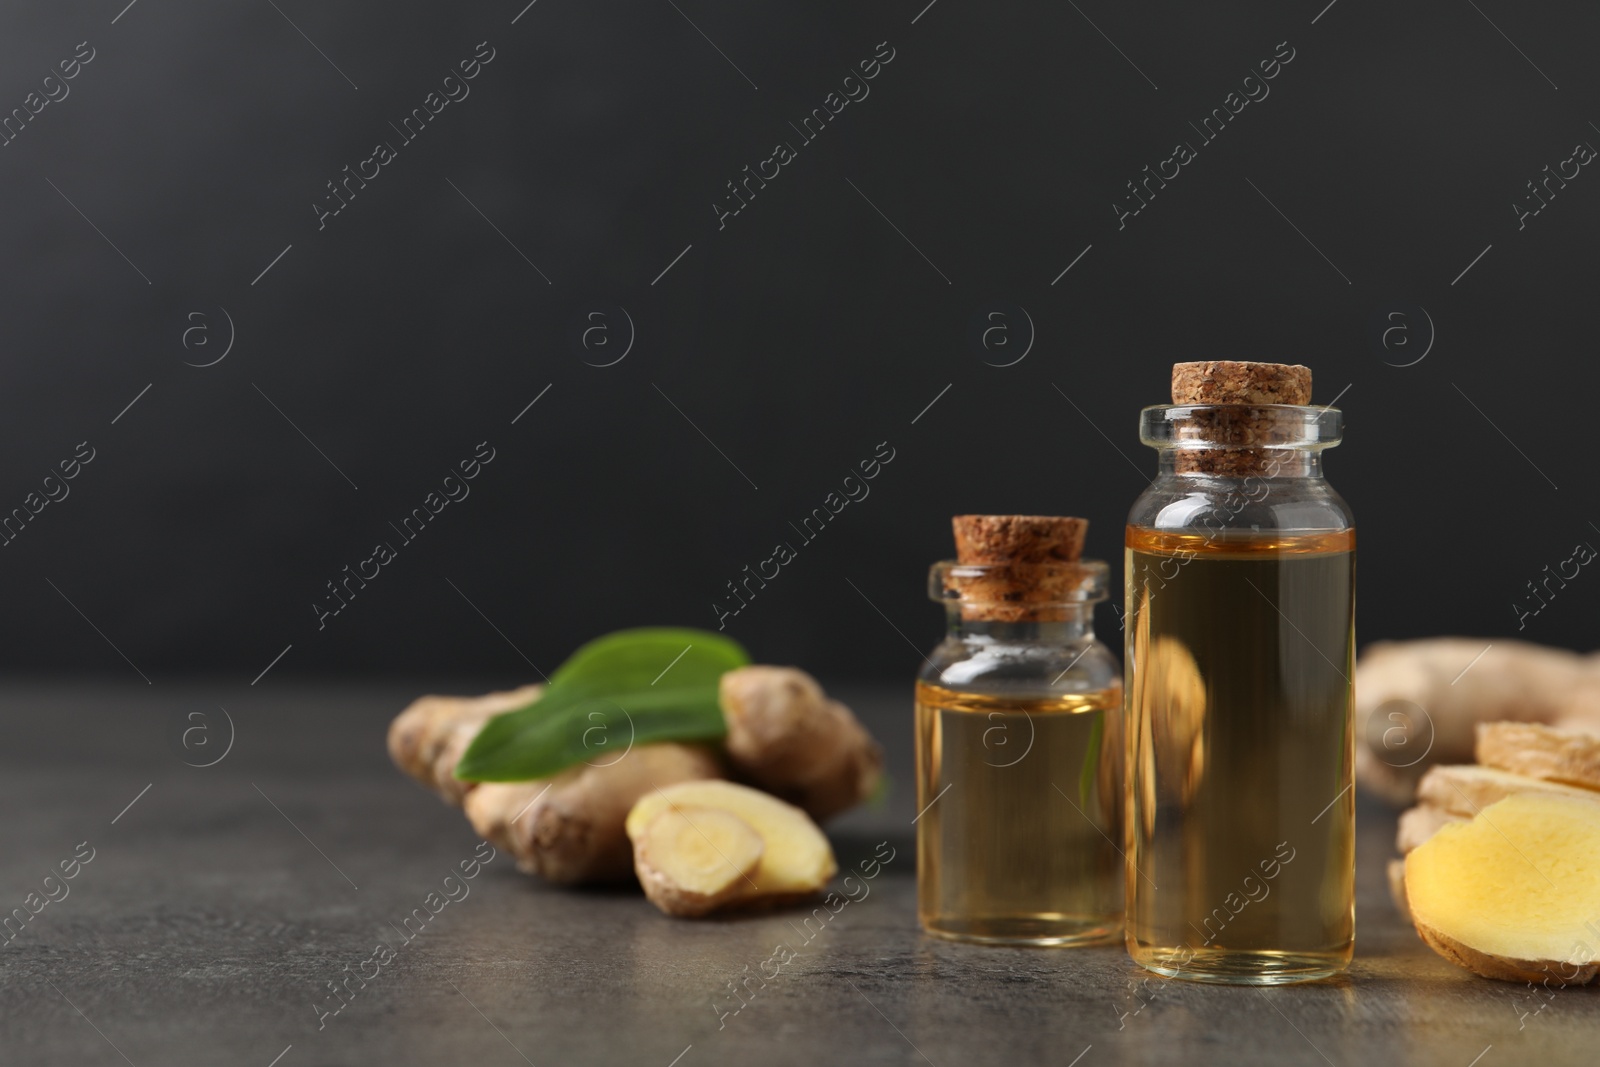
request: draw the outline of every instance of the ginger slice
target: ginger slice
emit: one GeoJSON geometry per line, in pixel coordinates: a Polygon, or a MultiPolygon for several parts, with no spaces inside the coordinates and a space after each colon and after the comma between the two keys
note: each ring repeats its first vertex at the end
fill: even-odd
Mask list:
{"type": "Polygon", "coordinates": [[[639,847],[653,821],[665,811],[710,808],[728,812],[749,825],[761,839],[764,849],[754,870],[738,880],[724,906],[759,902],[774,903],[805,897],[822,889],[838,870],[828,839],[805,812],[762,791],[722,780],[685,781],[646,792],[633,807],[626,820],[627,835],[634,843],[637,868],[639,847]]]}
{"type": "Polygon", "coordinates": [[[1354,674],[1357,777],[1361,784],[1399,808],[1413,801],[1418,780],[1432,764],[1462,763],[1473,759],[1475,724],[1503,719],[1553,724],[1588,712],[1592,721],[1600,721],[1600,659],[1530,643],[1496,638],[1439,637],[1420,640],[1376,643],[1363,649],[1354,674]]]}
{"type": "Polygon", "coordinates": [[[691,917],[704,915],[736,897],[742,885],[757,869],[766,847],[760,835],[746,821],[727,809],[683,805],[661,811],[645,828],[634,844],[635,869],[646,896],[666,914],[691,917]]]}
{"type": "Polygon", "coordinates": [[[1540,725],[1509,722],[1478,724],[1476,748],[1478,762],[1486,766],[1525,776],[1600,790],[1600,736],[1587,733],[1570,732],[1540,725]]]}
{"type": "Polygon", "coordinates": [[[1399,816],[1396,847],[1403,854],[1408,853],[1433,836],[1440,828],[1451,823],[1464,821],[1468,817],[1428,804],[1406,810],[1399,816]]]}
{"type": "Polygon", "coordinates": [[[1594,791],[1490,768],[1471,765],[1439,765],[1429,769],[1418,785],[1417,800],[1419,804],[1430,805],[1469,819],[1480,810],[1509,796],[1527,793],[1563,796],[1581,800],[1595,800],[1594,791]]]}
{"type": "Polygon", "coordinates": [[[1413,922],[1423,941],[1444,957],[1482,976],[1511,981],[1543,982],[1554,977],[1560,984],[1581,984],[1600,974],[1600,931],[1595,924],[1595,907],[1600,898],[1600,800],[1527,793],[1514,795],[1489,806],[1470,822],[1447,825],[1405,859],[1404,887],[1413,922]]]}
{"type": "Polygon", "coordinates": [[[613,762],[575,765],[545,780],[509,783],[483,782],[464,796],[465,812],[479,834],[514,855],[518,868],[557,884],[591,884],[629,879],[635,868],[633,850],[624,827],[627,816],[639,798],[682,781],[717,777],[721,772],[718,757],[709,747],[673,742],[638,745],[613,762]]]}

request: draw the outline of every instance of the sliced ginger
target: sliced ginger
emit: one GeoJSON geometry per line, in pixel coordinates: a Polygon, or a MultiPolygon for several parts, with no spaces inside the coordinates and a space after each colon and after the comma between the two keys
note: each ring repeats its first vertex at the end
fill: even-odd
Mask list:
{"type": "Polygon", "coordinates": [[[705,746],[668,742],[636,745],[621,758],[610,762],[576,765],[543,780],[507,783],[481,782],[465,795],[463,806],[477,833],[514,855],[518,868],[557,884],[581,884],[626,880],[634,868],[633,851],[623,823],[638,798],[685,780],[712,778],[721,772],[715,752],[705,746]]]}
{"type": "Polygon", "coordinates": [[[682,806],[661,811],[645,827],[634,844],[636,870],[646,896],[666,913],[683,916],[701,916],[732,900],[758,868],[765,849],[763,839],[750,824],[731,811],[700,806],[682,806]]]}
{"type": "MultiPolygon", "coordinates": [[[[780,903],[819,892],[838,870],[828,839],[804,811],[759,790],[721,780],[684,781],[645,793],[633,807],[626,820],[626,831],[633,844],[636,870],[651,900],[669,914],[696,915],[718,908],[759,903],[780,903]],[[704,827],[714,814],[720,819],[717,833],[727,833],[730,843],[740,836],[735,824],[744,824],[758,837],[761,847],[753,868],[739,872],[721,891],[706,889],[739,866],[731,853],[720,866],[703,862],[694,827],[704,827]],[[681,814],[690,827],[659,820],[671,813],[681,814]],[[685,902],[697,909],[706,897],[715,898],[704,910],[680,910],[685,902]],[[675,854],[680,847],[692,854],[688,858],[675,854]],[[688,872],[687,880],[677,881],[679,871],[688,872]]],[[[717,835],[707,833],[705,837],[721,845],[717,835]]]]}
{"type": "Polygon", "coordinates": [[[1357,777],[1362,784],[1398,807],[1411,802],[1420,776],[1434,763],[1460,763],[1474,758],[1474,728],[1478,723],[1505,720],[1600,729],[1600,655],[1581,656],[1565,650],[1505,639],[1445,637],[1411,641],[1383,642],[1364,648],[1354,675],[1357,777]]]}
{"type": "Polygon", "coordinates": [[[1478,762],[1486,766],[1521,775],[1600,790],[1600,736],[1591,733],[1562,730],[1540,725],[1511,722],[1478,724],[1476,750],[1478,762]]]}
{"type": "Polygon", "coordinates": [[[1399,816],[1396,845],[1397,850],[1403,854],[1408,853],[1429,839],[1445,825],[1464,821],[1469,817],[1429,804],[1423,804],[1405,811],[1399,816]]]}
{"type": "MultiPolygon", "coordinates": [[[[456,779],[454,771],[463,754],[492,716],[532,703],[544,689],[539,684],[477,697],[428,696],[418,699],[394,720],[387,735],[391,756],[401,769],[453,805],[463,808],[477,832],[501,849],[512,852],[520,869],[561,885],[626,880],[637,866],[625,820],[635,802],[655,789],[691,779],[722,778],[728,771],[800,806],[814,818],[825,819],[865,800],[881,780],[882,751],[846,706],[828,698],[812,677],[794,668],[750,666],[725,673],[719,694],[728,729],[724,759],[709,745],[668,742],[636,745],[620,758],[585,762],[538,781],[477,783],[456,779]]],[[[818,881],[814,871],[788,870],[794,896],[810,895],[832,872],[818,881]]],[[[807,820],[829,861],[825,840],[807,820]]],[[[814,841],[799,855],[816,856],[814,841]]]]}
{"type": "Polygon", "coordinates": [[[1579,800],[1597,800],[1596,791],[1547,780],[1476,765],[1436,765],[1422,777],[1417,790],[1417,800],[1419,804],[1432,806],[1457,815],[1469,818],[1484,808],[1510,796],[1530,793],[1568,797],[1579,800]]]}
{"type": "Polygon", "coordinates": [[[1411,916],[1421,938],[1442,956],[1478,974],[1501,980],[1581,984],[1600,971],[1600,801],[1552,794],[1522,793],[1494,803],[1469,821],[1444,826],[1405,858],[1404,890],[1411,916]]]}

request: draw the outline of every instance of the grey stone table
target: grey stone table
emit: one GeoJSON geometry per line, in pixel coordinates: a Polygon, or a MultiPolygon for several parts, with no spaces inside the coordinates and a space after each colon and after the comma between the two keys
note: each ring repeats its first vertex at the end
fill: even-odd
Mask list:
{"type": "Polygon", "coordinates": [[[707,1064],[1181,1064],[1594,1064],[1600,1054],[1600,988],[1570,989],[1539,997],[1527,988],[1479,980],[1435,957],[1394,914],[1382,882],[1395,820],[1382,807],[1360,806],[1358,957],[1339,981],[1262,991],[1147,979],[1118,948],[1012,951],[946,943],[920,936],[915,923],[909,709],[902,690],[843,691],[886,744],[897,788],[884,810],[855,812],[830,828],[842,868],[859,868],[887,840],[895,858],[823,927],[788,912],[712,923],[668,920],[633,892],[564,892],[535,884],[496,858],[408,942],[396,930],[478,845],[465,821],[390,767],[382,743],[387,721],[419,688],[387,684],[304,687],[269,678],[260,685],[20,685],[0,689],[0,913],[22,908],[0,949],[0,1065],[134,1065],[601,1064],[692,1067],[707,1064]],[[372,977],[337,1015],[329,984],[363,971],[372,977]],[[781,971],[767,962],[782,943],[799,952],[781,971]],[[65,860],[76,877],[44,881],[65,860]],[[394,957],[367,964],[381,942],[394,957]]]}

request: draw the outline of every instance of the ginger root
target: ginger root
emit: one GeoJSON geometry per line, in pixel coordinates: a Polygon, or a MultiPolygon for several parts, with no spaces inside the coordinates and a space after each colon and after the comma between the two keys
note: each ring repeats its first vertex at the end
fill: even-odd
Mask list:
{"type": "Polygon", "coordinates": [[[513,783],[482,783],[466,794],[464,807],[476,833],[512,854],[519,869],[557,884],[582,884],[626,880],[633,870],[633,853],[623,825],[633,804],[659,787],[721,776],[721,766],[715,752],[703,746],[667,742],[636,746],[624,756],[608,763],[576,765],[545,780],[513,783]]]}
{"type": "Polygon", "coordinates": [[[1541,983],[1554,976],[1562,984],[1584,984],[1600,973],[1600,934],[1594,923],[1595,903],[1600,900],[1600,800],[1524,792],[1493,803],[1469,822],[1445,826],[1406,857],[1403,889],[1413,922],[1422,940],[1442,956],[1482,976],[1509,981],[1541,983]]]}
{"type": "Polygon", "coordinates": [[[1473,758],[1476,724],[1499,720],[1600,729],[1600,658],[1508,639],[1436,638],[1416,641],[1378,643],[1363,650],[1355,673],[1356,774],[1364,786],[1396,806],[1410,803],[1420,777],[1434,763],[1461,763],[1473,758]]]}
{"type": "MultiPolygon", "coordinates": [[[[651,791],[684,782],[722,778],[725,772],[717,753],[706,746],[672,743],[639,745],[615,761],[577,765],[540,781],[471,783],[455,779],[453,771],[469,744],[491,717],[533,702],[544,687],[533,685],[477,697],[425,696],[414,702],[393,721],[388,734],[389,753],[402,770],[465,812],[478,834],[514,856],[518,867],[555,883],[574,884],[627,879],[637,862],[624,822],[637,801],[651,791]]],[[[882,751],[846,706],[828,699],[812,677],[794,668],[752,666],[731,671],[722,677],[720,700],[728,727],[726,753],[739,775],[823,819],[858,804],[875,790],[881,776],[882,751]]]]}
{"type": "Polygon", "coordinates": [[[1539,725],[1503,722],[1482,724],[1477,727],[1477,759],[1480,764],[1524,776],[1600,790],[1600,735],[1563,731],[1539,725]]]}
{"type": "Polygon", "coordinates": [[[747,822],[729,810],[699,806],[688,806],[659,812],[642,830],[633,848],[636,873],[647,897],[666,914],[691,917],[704,915],[738,896],[743,882],[756,872],[766,849],[762,836],[747,822]]]}
{"type": "MultiPolygon", "coordinates": [[[[1479,758],[1484,765],[1440,765],[1429,768],[1417,788],[1418,805],[1400,814],[1395,847],[1403,854],[1411,854],[1446,828],[1468,824],[1476,815],[1507,798],[1523,796],[1550,797],[1600,806],[1600,779],[1588,773],[1593,756],[1600,752],[1600,738],[1559,732],[1546,727],[1517,723],[1490,723],[1477,726],[1479,758]],[[1559,779],[1592,781],[1593,789],[1570,785],[1559,779]]],[[[1405,860],[1391,860],[1388,871],[1391,894],[1398,912],[1415,923],[1406,892],[1405,860]]],[[[1467,956],[1452,948],[1451,959],[1463,960],[1467,956]]]]}
{"type": "Polygon", "coordinates": [[[1474,765],[1440,766],[1432,767],[1424,776],[1417,789],[1417,799],[1422,803],[1465,818],[1470,818],[1484,808],[1510,796],[1531,793],[1590,799],[1596,794],[1590,790],[1474,765]]]}
{"type": "MultiPolygon", "coordinates": [[[[820,891],[838,870],[828,839],[804,811],[762,791],[727,781],[708,780],[686,782],[646,792],[627,816],[626,830],[634,845],[635,868],[649,898],[668,915],[702,915],[714,908],[793,902],[820,891]],[[735,839],[738,835],[733,823],[743,823],[757,835],[762,845],[753,870],[741,871],[735,879],[726,876],[740,865],[733,855],[725,857],[724,867],[706,874],[703,881],[676,881],[677,871],[699,867],[698,848],[693,842],[694,827],[707,820],[707,809],[732,818],[719,824],[735,839]],[[681,814],[690,825],[690,834],[680,833],[677,823],[659,823],[663,816],[681,814]],[[688,860],[673,854],[683,844],[695,849],[688,860]],[[709,894],[706,887],[724,878],[728,884],[709,894]]],[[[719,839],[708,832],[704,836],[715,844],[719,839]]]]}
{"type": "Polygon", "coordinates": [[[753,665],[726,672],[720,680],[719,699],[728,729],[725,747],[737,776],[801,807],[819,822],[857,805],[875,791],[882,773],[882,751],[846,705],[829,699],[811,675],[796,668],[753,665]]]}
{"type": "Polygon", "coordinates": [[[396,717],[388,731],[388,748],[392,759],[400,769],[440,795],[448,803],[458,806],[474,784],[457,780],[452,771],[477,732],[493,716],[521,707],[537,699],[545,686],[534,684],[507,691],[499,691],[476,697],[427,695],[417,699],[396,717]]]}

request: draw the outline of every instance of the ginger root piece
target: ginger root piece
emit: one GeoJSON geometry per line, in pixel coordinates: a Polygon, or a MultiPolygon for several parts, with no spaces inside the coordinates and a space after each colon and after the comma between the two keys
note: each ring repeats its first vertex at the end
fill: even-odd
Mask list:
{"type": "Polygon", "coordinates": [[[700,917],[737,897],[744,881],[756,872],[765,850],[763,838],[744,819],[725,809],[695,806],[665,809],[646,825],[634,845],[635,870],[647,898],[667,915],[700,917]]]}
{"type": "Polygon", "coordinates": [[[1411,803],[1419,777],[1434,763],[1463,763],[1474,758],[1474,727],[1481,722],[1501,720],[1570,725],[1590,723],[1600,730],[1600,658],[1513,640],[1450,637],[1374,644],[1362,651],[1355,674],[1356,774],[1362,785],[1398,807],[1411,803]]]}
{"type": "MultiPolygon", "coordinates": [[[[423,696],[402,712],[389,728],[389,752],[398,766],[451,804],[463,807],[479,835],[515,857],[519,869],[565,884],[627,879],[635,862],[624,823],[635,802],[653,788],[724,776],[716,752],[703,746],[669,743],[639,745],[615,763],[577,765],[542,781],[470,784],[454,778],[454,767],[488,719],[536,700],[543,687],[535,685],[478,697],[423,696]]],[[[821,820],[853,806],[873,793],[881,777],[882,751],[846,706],[827,698],[812,677],[793,668],[749,667],[724,674],[720,699],[728,725],[727,752],[743,777],[783,798],[790,799],[821,820]]]]}
{"type": "Polygon", "coordinates": [[[417,699],[396,717],[388,731],[388,748],[392,759],[401,770],[437,793],[448,803],[459,806],[474,784],[454,779],[454,768],[472,739],[490,717],[531,703],[543,691],[544,685],[534,684],[507,691],[499,691],[476,697],[427,695],[417,699]]]}
{"type": "Polygon", "coordinates": [[[1497,722],[1477,725],[1477,760],[1482,765],[1525,776],[1600,790],[1600,735],[1565,731],[1535,724],[1497,722]]]}
{"type": "Polygon", "coordinates": [[[721,766],[714,751],[704,746],[665,742],[636,746],[621,758],[602,764],[579,764],[542,781],[481,784],[466,795],[464,806],[477,834],[512,853],[519,869],[560,885],[626,880],[635,867],[625,821],[636,802],[662,787],[721,776],[721,766]]]}
{"type": "Polygon", "coordinates": [[[1396,844],[1397,850],[1403,854],[1408,853],[1429,839],[1442,827],[1452,823],[1465,821],[1469,817],[1429,804],[1424,804],[1404,811],[1399,818],[1396,844]]]}
{"type": "Polygon", "coordinates": [[[1521,982],[1543,982],[1554,976],[1561,984],[1583,984],[1600,972],[1600,940],[1594,923],[1596,902],[1600,900],[1600,800],[1551,795],[1519,794],[1495,803],[1469,822],[1445,827],[1406,857],[1404,885],[1413,921],[1422,940],[1445,958],[1484,977],[1521,982]]]}
{"type": "MultiPolygon", "coordinates": [[[[767,793],[728,781],[709,780],[684,782],[646,792],[626,818],[627,835],[634,842],[636,866],[643,881],[648,871],[664,871],[661,853],[642,858],[639,851],[649,839],[648,830],[661,814],[675,811],[693,814],[694,809],[712,809],[725,812],[748,824],[760,838],[764,847],[755,869],[737,880],[721,907],[783,903],[807,897],[821,890],[838,870],[828,839],[804,811],[767,793]]],[[[664,891],[659,887],[651,899],[668,911],[659,898],[664,891]]]]}
{"type": "Polygon", "coordinates": [[[1594,791],[1475,765],[1441,766],[1431,767],[1418,785],[1417,798],[1419,802],[1469,819],[1486,807],[1510,796],[1528,793],[1569,797],[1593,801],[1597,795],[1594,791]]]}
{"type": "Polygon", "coordinates": [[[829,699],[812,676],[796,668],[755,665],[729,671],[720,678],[719,697],[728,729],[725,748],[739,777],[801,807],[819,822],[856,805],[874,792],[882,774],[882,751],[846,705],[829,699]]]}

